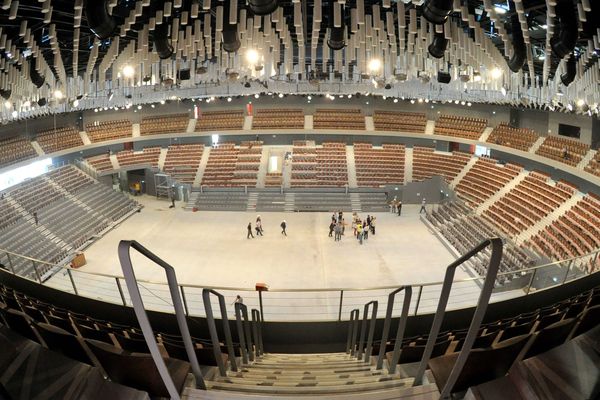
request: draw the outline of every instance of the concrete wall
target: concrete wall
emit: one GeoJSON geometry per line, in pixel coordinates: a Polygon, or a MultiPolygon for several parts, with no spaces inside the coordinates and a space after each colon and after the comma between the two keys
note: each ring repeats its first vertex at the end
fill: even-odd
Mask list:
{"type": "Polygon", "coordinates": [[[591,145],[592,139],[592,118],[588,117],[571,114],[567,114],[556,112],[548,112],[548,134],[558,136],[558,128],[560,123],[577,126],[581,128],[581,135],[579,140],[584,143],[591,145]]]}

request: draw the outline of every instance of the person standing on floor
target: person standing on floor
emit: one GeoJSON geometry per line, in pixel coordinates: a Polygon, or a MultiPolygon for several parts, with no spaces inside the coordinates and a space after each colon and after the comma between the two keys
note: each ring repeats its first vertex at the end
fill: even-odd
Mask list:
{"type": "Polygon", "coordinates": [[[375,234],[375,219],[377,219],[373,216],[371,219],[370,228],[371,228],[371,232],[374,236],[375,234]]]}
{"type": "Polygon", "coordinates": [[[366,220],[363,226],[362,233],[363,231],[363,238],[364,240],[368,240],[368,236],[370,228],[370,225],[369,220],[366,220]]]}
{"type": "Polygon", "coordinates": [[[285,220],[283,220],[280,225],[280,226],[282,229],[281,234],[282,234],[287,237],[286,228],[287,228],[287,224],[285,220]]]}
{"type": "Polygon", "coordinates": [[[256,222],[255,227],[257,238],[260,234],[260,236],[263,236],[262,228],[262,224],[260,218],[261,217],[259,217],[256,222]]]}
{"type": "Polygon", "coordinates": [[[37,211],[34,211],[33,214],[35,225],[37,226],[39,221],[38,218],[38,216],[37,211]]]}
{"type": "Polygon", "coordinates": [[[171,202],[171,206],[170,204],[169,208],[175,208],[175,187],[171,187],[168,192],[171,202]]]}
{"type": "Polygon", "coordinates": [[[426,209],[426,198],[423,198],[422,200],[421,207],[419,213],[420,215],[423,211],[424,212],[427,214],[426,209]]]}
{"type": "Polygon", "coordinates": [[[333,233],[335,229],[336,225],[337,224],[333,221],[331,221],[329,227],[329,235],[327,236],[332,237],[333,235],[333,233]]]}
{"type": "Polygon", "coordinates": [[[252,232],[252,226],[251,222],[249,222],[247,228],[247,239],[254,238],[254,236],[252,232]]]}
{"type": "Polygon", "coordinates": [[[335,241],[341,241],[342,232],[342,228],[341,223],[337,223],[335,226],[335,241]]]}
{"type": "Polygon", "coordinates": [[[357,224],[357,239],[358,239],[360,244],[362,245],[363,243],[363,228],[361,223],[360,220],[357,224]]]}
{"type": "Polygon", "coordinates": [[[400,202],[399,200],[397,207],[397,215],[400,216],[401,216],[402,204],[401,200],[400,202]]]}

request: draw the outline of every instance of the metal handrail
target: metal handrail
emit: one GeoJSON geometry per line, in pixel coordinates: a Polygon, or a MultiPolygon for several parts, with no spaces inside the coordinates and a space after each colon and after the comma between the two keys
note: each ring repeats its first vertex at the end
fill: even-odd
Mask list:
{"type": "Polygon", "coordinates": [[[219,339],[213,314],[210,297],[211,294],[216,296],[219,301],[219,306],[221,313],[221,317],[226,345],[229,355],[228,359],[231,365],[231,371],[237,371],[237,367],[230,328],[229,324],[224,296],[218,292],[212,289],[204,289],[202,292],[203,301],[205,309],[206,318],[213,347],[213,350],[219,370],[221,376],[227,376],[225,365],[223,362],[219,339]]]}
{"type": "Polygon", "coordinates": [[[412,287],[408,286],[402,286],[389,294],[386,313],[380,346],[380,348],[376,368],[377,370],[382,369],[384,360],[387,341],[388,339],[395,297],[397,293],[404,291],[405,293],[401,315],[396,334],[394,347],[392,361],[388,368],[390,374],[394,373],[400,354],[401,341],[403,340],[412,296],[412,287]]]}
{"type": "Polygon", "coordinates": [[[191,338],[184,311],[174,268],[137,242],[121,240],[118,247],[118,255],[134,310],[145,340],[158,371],[172,399],[179,399],[180,396],[158,348],[155,336],[147,315],[132,265],[130,252],[132,248],[165,270],[172,300],[179,328],[193,373],[196,379],[197,388],[206,390],[206,386],[201,372],[191,338]]]}
{"type": "Polygon", "coordinates": [[[350,354],[354,354],[354,346],[356,345],[355,341],[356,337],[354,330],[354,326],[357,324],[359,316],[359,309],[353,309],[350,314],[350,319],[348,325],[348,331],[346,347],[346,353],[350,354]]]}
{"type": "Polygon", "coordinates": [[[420,385],[429,361],[441,327],[453,282],[452,281],[456,268],[486,248],[491,245],[492,250],[486,276],[472,320],[462,348],[443,389],[440,398],[447,398],[464,366],[474,342],[487,308],[494,286],[502,255],[503,243],[500,238],[491,238],[481,243],[447,267],[444,281],[437,309],[429,334],[427,343],[413,385],[420,385]]]}
{"type": "Polygon", "coordinates": [[[252,329],[254,334],[255,346],[255,351],[256,357],[261,357],[264,353],[263,343],[262,336],[262,320],[260,311],[256,309],[251,309],[252,317],[252,329]]]}
{"type": "Polygon", "coordinates": [[[236,323],[238,334],[243,364],[248,364],[249,360],[254,361],[252,338],[250,332],[249,322],[248,317],[247,306],[239,302],[235,304],[236,323]]]}
{"type": "Polygon", "coordinates": [[[372,344],[374,333],[375,328],[378,304],[378,301],[372,300],[364,305],[363,315],[363,319],[361,325],[361,332],[358,347],[356,354],[357,359],[362,358],[363,354],[363,346],[365,338],[367,325],[367,320],[369,308],[371,305],[371,317],[369,325],[369,330],[366,344],[364,348],[365,352],[365,361],[367,361],[371,354],[372,348],[372,344]]]}

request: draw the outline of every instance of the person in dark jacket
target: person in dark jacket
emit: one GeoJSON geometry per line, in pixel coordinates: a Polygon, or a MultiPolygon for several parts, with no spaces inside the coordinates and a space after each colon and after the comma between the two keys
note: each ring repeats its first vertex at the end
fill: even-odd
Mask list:
{"type": "Polygon", "coordinates": [[[247,239],[252,238],[254,238],[254,236],[252,232],[252,224],[253,223],[249,222],[247,228],[247,239]]]}
{"type": "Polygon", "coordinates": [[[287,235],[286,230],[287,224],[285,220],[283,220],[281,224],[280,225],[281,229],[282,228],[281,234],[285,235],[286,237],[287,235]]]}

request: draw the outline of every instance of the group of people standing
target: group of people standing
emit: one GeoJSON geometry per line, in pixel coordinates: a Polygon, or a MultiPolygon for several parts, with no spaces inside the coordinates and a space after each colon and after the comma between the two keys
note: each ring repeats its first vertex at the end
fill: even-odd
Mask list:
{"type": "MultiPolygon", "coordinates": [[[[398,200],[395,196],[393,200],[389,202],[390,212],[396,214],[396,212],[398,216],[401,216],[402,206],[402,201],[398,200]]],[[[426,208],[426,198],[423,198],[421,202],[421,207],[419,211],[419,214],[424,213],[422,212],[427,213],[426,208]]]]}
{"type": "MultiPolygon", "coordinates": [[[[376,217],[368,215],[366,219],[362,220],[355,211],[352,215],[352,223],[353,235],[359,242],[362,246],[364,240],[368,239],[369,232],[375,236],[375,223],[376,217]]],[[[332,215],[329,227],[329,237],[335,236],[335,241],[340,241],[345,232],[345,221],[342,210],[332,215]]]]}
{"type": "MultiPolygon", "coordinates": [[[[256,233],[256,237],[261,236],[263,236],[263,232],[262,220],[260,215],[258,215],[256,219],[254,228],[256,233]]],[[[247,226],[247,239],[253,238],[255,237],[253,233],[252,224],[252,222],[249,222],[247,226]]],[[[282,229],[281,234],[285,236],[287,236],[286,227],[287,229],[287,224],[286,220],[283,220],[280,225],[281,229],[282,229]]]]}

